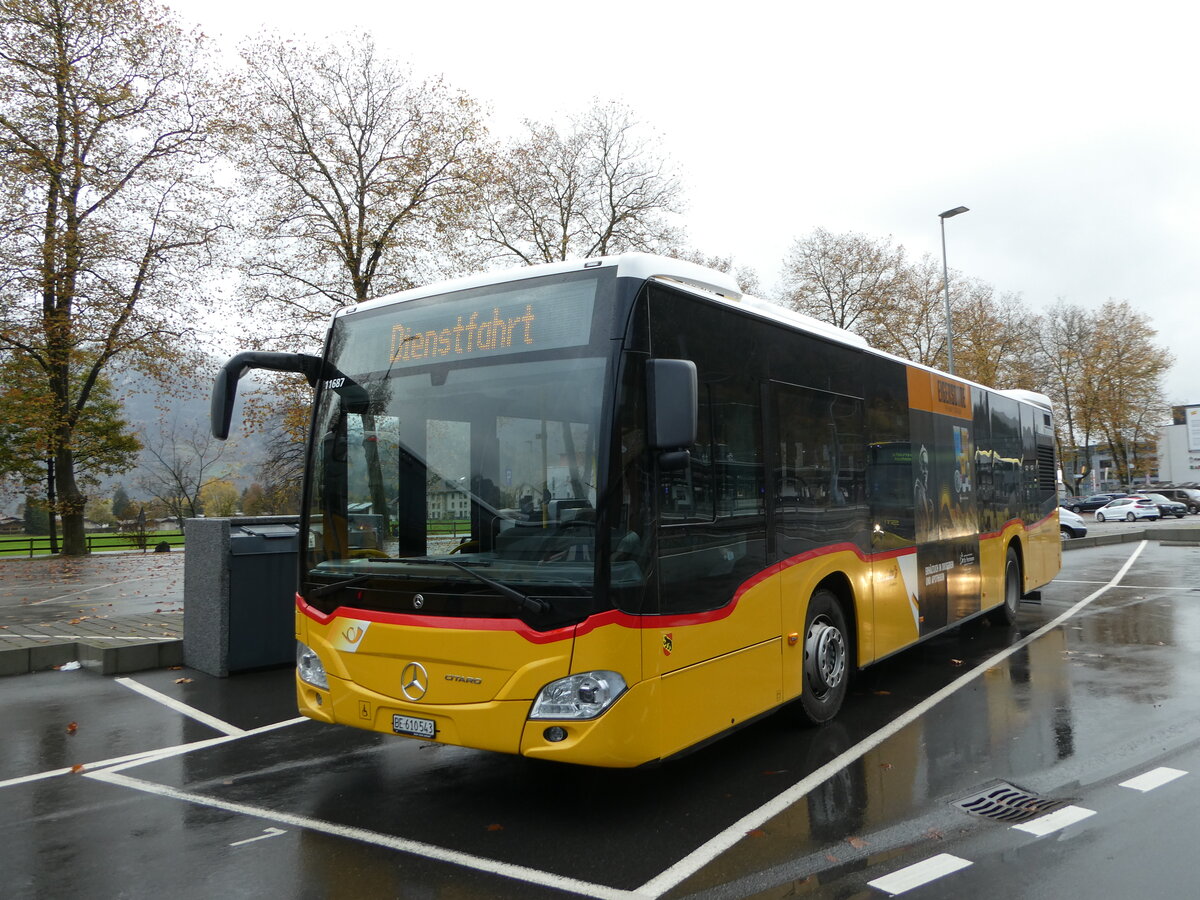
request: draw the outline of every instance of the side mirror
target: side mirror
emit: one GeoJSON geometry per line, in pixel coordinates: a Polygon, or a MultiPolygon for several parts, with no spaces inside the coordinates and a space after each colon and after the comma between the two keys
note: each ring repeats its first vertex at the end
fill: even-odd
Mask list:
{"type": "MultiPolygon", "coordinates": [[[[695,443],[697,436],[698,408],[698,379],[696,365],[690,360],[659,359],[647,361],[647,377],[649,428],[648,443],[651,449],[661,451],[684,451],[695,443]]],[[[665,458],[676,454],[664,454],[665,458]]]]}

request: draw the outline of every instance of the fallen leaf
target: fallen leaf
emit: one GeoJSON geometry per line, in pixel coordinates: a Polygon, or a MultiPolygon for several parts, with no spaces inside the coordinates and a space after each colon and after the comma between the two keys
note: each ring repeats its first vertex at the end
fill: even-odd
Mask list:
{"type": "Polygon", "coordinates": [[[867,842],[859,837],[852,836],[845,839],[849,844],[856,849],[862,850],[867,846],[867,842]]]}
{"type": "Polygon", "coordinates": [[[941,840],[944,838],[944,834],[940,831],[936,829],[931,828],[926,832],[926,836],[934,840],[941,840]]]}
{"type": "Polygon", "coordinates": [[[746,836],[757,837],[762,837],[766,836],[766,832],[762,829],[752,829],[746,832],[746,836]]]}
{"type": "Polygon", "coordinates": [[[505,830],[503,826],[499,824],[492,824],[487,826],[486,830],[492,832],[505,830]]]}
{"type": "Polygon", "coordinates": [[[78,774],[84,770],[84,764],[76,764],[72,766],[70,770],[72,774],[78,774]]]}
{"type": "Polygon", "coordinates": [[[950,661],[952,666],[963,666],[963,659],[951,659],[950,661]]]}
{"type": "Polygon", "coordinates": [[[66,733],[74,735],[77,731],[78,726],[76,722],[70,722],[66,728],[66,733]]]}
{"type": "Polygon", "coordinates": [[[884,762],[886,763],[881,763],[879,767],[884,770],[889,770],[893,768],[893,764],[884,762]]]}
{"type": "Polygon", "coordinates": [[[193,679],[185,677],[177,679],[173,683],[180,684],[185,684],[192,683],[193,679]]]}

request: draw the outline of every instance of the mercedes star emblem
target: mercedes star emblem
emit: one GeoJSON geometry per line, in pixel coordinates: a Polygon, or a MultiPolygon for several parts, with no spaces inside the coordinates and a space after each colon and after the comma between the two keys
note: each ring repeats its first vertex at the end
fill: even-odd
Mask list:
{"type": "Polygon", "coordinates": [[[411,701],[420,701],[426,693],[429,681],[427,672],[423,665],[417,662],[411,662],[404,667],[401,677],[401,690],[405,697],[411,701]]]}

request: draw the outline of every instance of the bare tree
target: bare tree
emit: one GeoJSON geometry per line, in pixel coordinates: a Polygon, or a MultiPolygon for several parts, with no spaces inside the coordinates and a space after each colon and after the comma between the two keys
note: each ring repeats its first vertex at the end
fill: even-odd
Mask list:
{"type": "Polygon", "coordinates": [[[206,424],[193,423],[186,427],[174,422],[156,437],[143,436],[143,474],[139,479],[139,486],[163,505],[170,515],[178,520],[182,529],[184,518],[196,516],[202,509],[200,498],[202,490],[220,478],[212,471],[222,457],[227,447],[225,443],[214,439],[206,424]]]}
{"type": "Polygon", "coordinates": [[[1051,397],[1056,411],[1055,424],[1060,459],[1066,472],[1076,476],[1076,488],[1087,464],[1087,448],[1097,434],[1098,427],[1093,400],[1089,392],[1090,371],[1096,366],[1090,343],[1092,323],[1086,310],[1082,306],[1068,304],[1061,297],[1040,319],[1036,332],[1037,345],[1036,362],[1040,371],[1039,385],[1041,390],[1051,397]]]}
{"type": "Polygon", "coordinates": [[[614,102],[597,102],[584,115],[570,120],[569,128],[563,132],[555,124],[526,121],[527,134],[507,147],[486,192],[478,234],[486,256],[532,264],[631,251],[660,252],[678,244],[680,235],[671,218],[681,207],[681,186],[673,165],[656,150],[653,136],[640,125],[627,107],[614,102]]]}
{"type": "Polygon", "coordinates": [[[488,169],[486,131],[476,102],[437,80],[420,81],[398,63],[381,55],[369,34],[357,34],[325,47],[265,35],[242,47],[243,75],[229,84],[229,150],[241,173],[250,233],[243,266],[249,296],[261,321],[265,312],[281,314],[286,332],[300,341],[313,341],[314,323],[324,326],[332,309],[408,287],[456,268],[456,241],[488,169]]]}
{"type": "Polygon", "coordinates": [[[208,112],[202,37],[184,33],[166,11],[135,0],[119,4],[101,0],[0,0],[0,289],[0,347],[29,360],[48,390],[51,447],[67,555],[85,554],[84,496],[78,477],[78,428],[103,373],[120,360],[153,372],[185,359],[197,277],[221,224],[211,180],[205,171],[208,112]]]}
{"type": "Polygon", "coordinates": [[[756,296],[763,295],[758,274],[752,267],[738,264],[732,256],[708,255],[693,249],[666,250],[665,255],[678,259],[690,262],[731,275],[735,278],[743,293],[756,296]]]}
{"type": "Polygon", "coordinates": [[[857,233],[833,234],[822,228],[817,228],[809,235],[794,242],[785,260],[782,275],[784,304],[794,309],[844,329],[874,331],[876,322],[888,317],[888,308],[895,303],[904,276],[905,254],[902,246],[893,245],[890,238],[876,239],[857,233]]]}

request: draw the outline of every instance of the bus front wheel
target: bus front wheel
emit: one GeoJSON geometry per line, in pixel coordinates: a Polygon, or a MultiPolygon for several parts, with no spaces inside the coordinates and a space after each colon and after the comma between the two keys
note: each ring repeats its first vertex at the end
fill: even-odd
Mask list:
{"type": "Polygon", "coordinates": [[[847,691],[850,660],[850,642],[843,610],[835,595],[830,590],[822,589],[814,593],[809,602],[803,641],[803,681],[800,701],[805,718],[813,724],[821,724],[833,718],[839,710],[847,691]]]}

